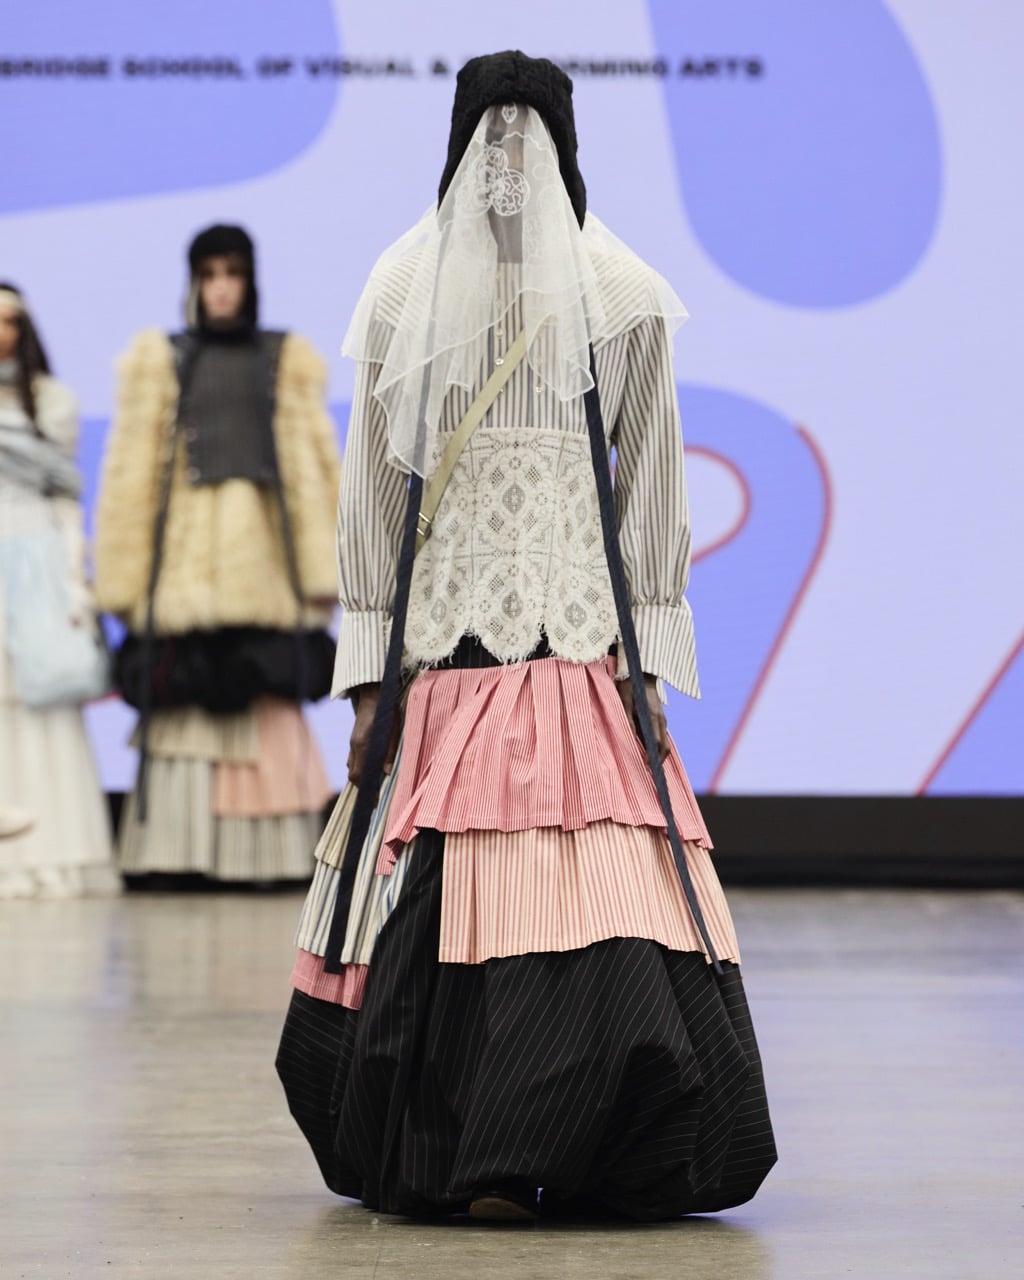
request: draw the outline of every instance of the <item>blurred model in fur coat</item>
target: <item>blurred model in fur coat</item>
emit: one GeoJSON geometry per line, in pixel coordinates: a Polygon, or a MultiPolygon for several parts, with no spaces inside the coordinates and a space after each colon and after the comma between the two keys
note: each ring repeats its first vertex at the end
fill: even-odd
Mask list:
{"type": "Polygon", "coordinates": [[[119,841],[122,867],[128,873],[198,872],[215,879],[268,881],[307,875],[323,805],[330,791],[319,753],[301,712],[301,698],[323,696],[314,670],[290,686],[280,661],[293,662],[292,635],[307,639],[330,618],[335,602],[333,526],[339,471],[334,424],[325,408],[325,364],[303,337],[260,330],[253,243],[240,227],[214,226],[197,235],[189,251],[190,281],[186,332],[171,336],[152,329],[138,335],[121,361],[118,406],[104,464],[97,516],[97,599],[101,608],[120,617],[131,634],[125,650],[141,657],[133,689],[123,660],[119,668],[124,696],[144,708],[140,734],[144,766],[126,810],[119,841]],[[245,669],[245,687],[221,698],[225,681],[245,669]]]}

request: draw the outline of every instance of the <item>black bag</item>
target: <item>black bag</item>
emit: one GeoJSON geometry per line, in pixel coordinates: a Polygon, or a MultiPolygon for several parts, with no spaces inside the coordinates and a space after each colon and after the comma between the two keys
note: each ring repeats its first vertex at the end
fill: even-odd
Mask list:
{"type": "MultiPolygon", "coordinates": [[[[293,701],[317,701],[330,694],[336,642],[323,629],[288,631],[255,627],[238,627],[153,638],[149,669],[149,709],[196,706],[215,713],[244,711],[262,693],[293,701]]],[[[128,634],[115,657],[115,682],[125,702],[138,709],[143,708],[147,664],[144,636],[128,634]]]]}

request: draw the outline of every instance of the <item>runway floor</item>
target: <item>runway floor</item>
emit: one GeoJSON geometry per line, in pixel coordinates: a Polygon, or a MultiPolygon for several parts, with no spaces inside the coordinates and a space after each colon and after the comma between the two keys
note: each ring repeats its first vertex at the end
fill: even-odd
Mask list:
{"type": "Polygon", "coordinates": [[[1024,896],[1002,893],[733,891],[748,990],[761,1041],[781,1158],[756,1201],[723,1215],[653,1227],[419,1225],[373,1214],[329,1195],[286,1111],[272,1065],[287,996],[292,934],[301,898],[296,894],[129,895],[119,900],[0,905],[0,1275],[11,1278],[174,1277],[362,1280],[413,1277],[561,1280],[680,1280],[997,1280],[1024,1277],[1024,965],[1024,896]]]}

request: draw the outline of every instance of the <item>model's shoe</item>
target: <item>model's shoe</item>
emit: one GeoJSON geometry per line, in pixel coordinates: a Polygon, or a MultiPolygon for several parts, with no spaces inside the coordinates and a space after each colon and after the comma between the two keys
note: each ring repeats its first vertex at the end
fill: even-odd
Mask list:
{"type": "Polygon", "coordinates": [[[539,1215],[542,1219],[581,1221],[606,1221],[621,1216],[603,1206],[598,1200],[586,1195],[574,1193],[570,1194],[556,1192],[544,1187],[540,1193],[538,1209],[539,1215]]]}
{"type": "Polygon", "coordinates": [[[0,839],[18,836],[29,830],[34,826],[35,820],[33,815],[27,811],[14,807],[0,806],[0,839]]]}
{"type": "Polygon", "coordinates": [[[531,1185],[524,1179],[513,1178],[497,1183],[487,1189],[476,1192],[471,1200],[468,1212],[470,1217],[477,1220],[515,1222],[534,1221],[537,1217],[537,1188],[531,1185]]]}

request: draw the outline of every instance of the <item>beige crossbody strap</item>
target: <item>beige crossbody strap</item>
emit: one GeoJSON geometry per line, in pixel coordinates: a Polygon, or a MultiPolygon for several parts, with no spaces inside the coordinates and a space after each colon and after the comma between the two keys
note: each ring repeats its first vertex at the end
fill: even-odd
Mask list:
{"type": "Polygon", "coordinates": [[[526,333],[524,329],[509,348],[453,433],[443,451],[437,467],[424,488],[418,520],[416,547],[418,553],[429,536],[433,520],[452,472],[461,454],[495,400],[526,354],[526,333]]]}

